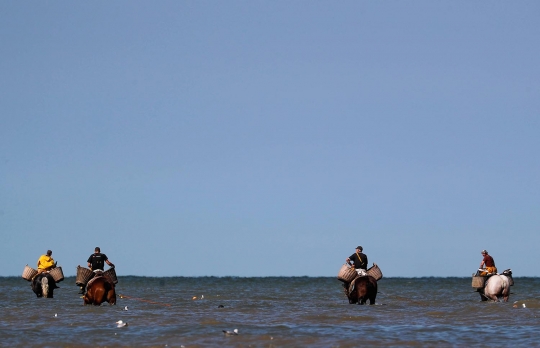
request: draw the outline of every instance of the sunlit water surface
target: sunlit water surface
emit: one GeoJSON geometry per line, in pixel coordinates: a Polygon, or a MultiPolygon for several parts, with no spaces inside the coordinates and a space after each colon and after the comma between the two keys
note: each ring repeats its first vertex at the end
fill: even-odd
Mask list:
{"type": "Polygon", "coordinates": [[[214,277],[192,278],[176,277],[164,278],[120,276],[117,287],[118,301],[116,306],[83,306],[73,277],[66,278],[55,291],[53,299],[36,298],[27,281],[17,277],[0,277],[0,341],[2,346],[23,347],[209,347],[225,346],[280,347],[443,346],[540,346],[540,278],[516,278],[509,303],[482,302],[471,286],[471,278],[384,278],[380,280],[376,306],[349,305],[339,281],[334,278],[284,277],[256,278],[214,277]],[[222,330],[239,329],[238,336],[225,336],[222,330]],[[115,325],[118,320],[127,322],[128,326],[119,328],[115,325]]]}

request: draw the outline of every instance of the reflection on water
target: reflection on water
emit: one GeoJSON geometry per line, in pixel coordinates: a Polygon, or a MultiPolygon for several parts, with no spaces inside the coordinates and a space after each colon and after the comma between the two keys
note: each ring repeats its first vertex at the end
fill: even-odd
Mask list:
{"type": "Polygon", "coordinates": [[[432,346],[493,345],[537,346],[540,338],[538,329],[540,322],[540,278],[516,278],[509,303],[492,303],[482,302],[471,286],[471,278],[384,278],[379,281],[379,292],[376,306],[349,305],[339,282],[333,278],[239,278],[235,277],[217,278],[210,277],[196,278],[173,277],[169,278],[123,277],[119,275],[118,306],[84,307],[73,278],[66,278],[55,292],[55,299],[37,299],[31,290],[28,282],[16,277],[0,278],[0,303],[2,314],[0,321],[0,339],[3,346],[45,347],[150,346],[160,347],[231,346],[288,347],[294,346],[351,347],[362,345],[432,346]],[[239,336],[225,336],[221,330],[239,329],[239,336]],[[117,328],[117,320],[129,323],[126,327],[117,328]]]}

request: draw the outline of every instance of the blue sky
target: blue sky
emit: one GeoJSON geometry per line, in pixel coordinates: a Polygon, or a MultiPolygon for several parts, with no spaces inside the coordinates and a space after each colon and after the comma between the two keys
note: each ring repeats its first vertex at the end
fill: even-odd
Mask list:
{"type": "Polygon", "coordinates": [[[176,276],[336,276],[346,257],[360,244],[372,262],[377,262],[385,276],[471,276],[481,261],[480,251],[487,248],[500,269],[512,268],[515,276],[539,276],[540,179],[540,48],[539,3],[535,1],[385,1],[118,1],[114,2],[0,1],[0,232],[3,241],[2,276],[20,275],[26,263],[34,266],[39,256],[50,248],[66,275],[74,275],[77,264],[84,265],[96,245],[117,265],[117,275],[176,276]]]}

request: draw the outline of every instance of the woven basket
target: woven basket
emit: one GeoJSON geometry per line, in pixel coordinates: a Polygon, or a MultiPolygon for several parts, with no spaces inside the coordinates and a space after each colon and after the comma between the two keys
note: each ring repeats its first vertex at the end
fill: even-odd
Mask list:
{"type": "Polygon", "coordinates": [[[108,270],[103,273],[103,276],[107,277],[113,284],[117,284],[118,282],[115,270],[114,268],[109,268],[108,270]]]}
{"type": "Polygon", "coordinates": [[[57,283],[62,281],[63,279],[64,281],[64,276],[62,271],[62,267],[57,267],[53,269],[49,272],[49,273],[57,283]]]}
{"type": "Polygon", "coordinates": [[[472,287],[475,288],[483,288],[488,277],[482,276],[473,276],[472,279],[472,287]]]}
{"type": "Polygon", "coordinates": [[[338,280],[348,283],[350,283],[357,275],[357,274],[356,270],[347,264],[344,264],[341,268],[337,276],[338,280]]]}
{"type": "Polygon", "coordinates": [[[31,281],[34,276],[37,275],[38,271],[26,265],[24,269],[22,274],[22,278],[28,281],[31,281]]]}
{"type": "Polygon", "coordinates": [[[367,272],[368,275],[374,278],[378,281],[379,280],[383,277],[382,272],[378,266],[377,264],[373,263],[373,266],[368,269],[367,272]]]}
{"type": "Polygon", "coordinates": [[[86,285],[88,282],[93,276],[93,272],[89,269],[84,267],[78,266],[77,267],[76,284],[79,285],[86,285]]]}

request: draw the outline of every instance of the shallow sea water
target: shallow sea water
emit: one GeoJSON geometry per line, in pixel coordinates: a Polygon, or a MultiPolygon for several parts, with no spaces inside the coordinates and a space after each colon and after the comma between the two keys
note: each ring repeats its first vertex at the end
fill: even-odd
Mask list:
{"type": "Polygon", "coordinates": [[[83,306],[74,277],[67,277],[55,291],[53,299],[37,299],[26,280],[16,277],[0,277],[0,341],[2,346],[20,347],[307,347],[415,346],[424,347],[485,346],[540,346],[540,278],[515,278],[509,303],[483,302],[471,286],[471,278],[384,278],[380,280],[376,306],[349,305],[338,280],[334,278],[286,277],[251,278],[229,277],[203,277],[199,278],[171,277],[166,278],[119,276],[117,306],[83,306]],[[222,330],[239,329],[239,336],[225,336],[222,330]],[[128,323],[127,327],[117,328],[115,323],[118,319],[128,323]]]}

